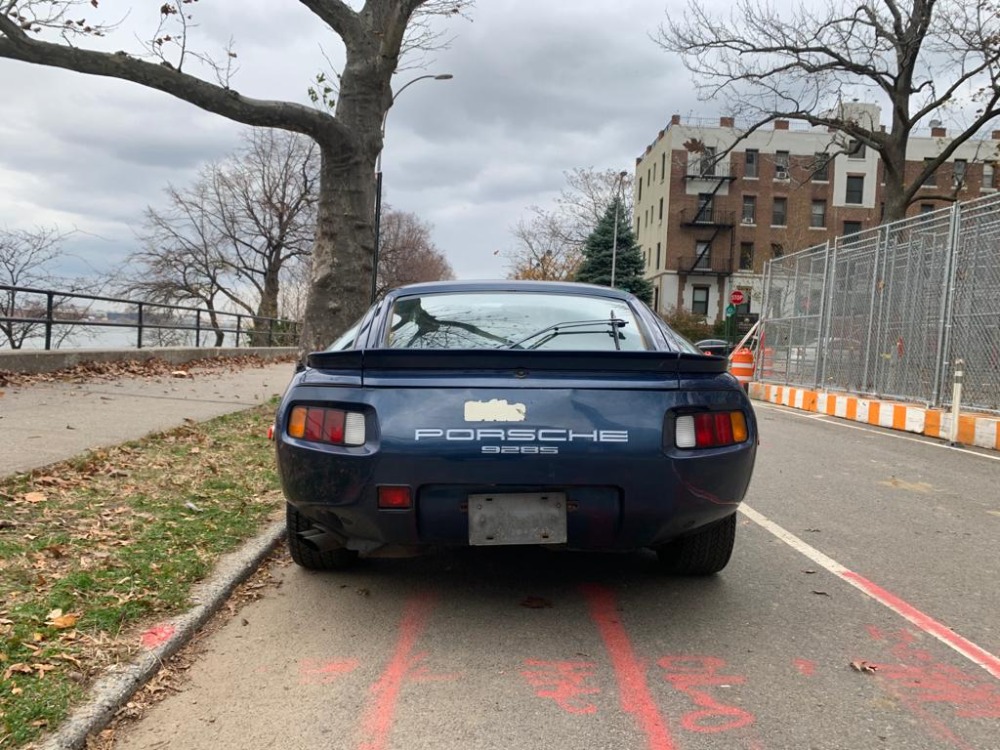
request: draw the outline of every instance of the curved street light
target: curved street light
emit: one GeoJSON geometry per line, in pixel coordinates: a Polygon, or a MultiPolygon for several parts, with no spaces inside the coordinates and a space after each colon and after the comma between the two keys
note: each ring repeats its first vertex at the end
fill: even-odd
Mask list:
{"type": "MultiPolygon", "coordinates": [[[[381,197],[382,199],[382,172],[381,168],[382,152],[382,147],[380,147],[376,164],[376,193],[375,216],[375,240],[371,288],[371,303],[375,301],[377,289],[377,277],[380,249],[381,197]]],[[[409,81],[393,94],[390,105],[383,115],[380,132],[381,139],[384,143],[385,129],[389,110],[404,90],[418,81],[431,79],[436,80],[449,80],[453,78],[453,74],[445,73],[443,74],[430,74],[419,76],[409,81]]]]}
{"type": "Polygon", "coordinates": [[[615,216],[613,238],[613,246],[611,276],[611,280],[610,287],[615,288],[618,232],[618,224],[621,205],[620,195],[622,191],[624,178],[628,175],[626,171],[619,172],[615,195],[615,216]]]}

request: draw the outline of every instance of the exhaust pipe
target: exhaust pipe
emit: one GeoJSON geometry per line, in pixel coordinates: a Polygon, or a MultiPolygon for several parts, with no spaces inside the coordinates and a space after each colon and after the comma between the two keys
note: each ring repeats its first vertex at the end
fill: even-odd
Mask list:
{"type": "Polygon", "coordinates": [[[299,532],[300,539],[308,545],[313,550],[319,552],[324,552],[345,547],[346,538],[341,535],[336,534],[324,528],[314,526],[310,528],[299,532]]]}

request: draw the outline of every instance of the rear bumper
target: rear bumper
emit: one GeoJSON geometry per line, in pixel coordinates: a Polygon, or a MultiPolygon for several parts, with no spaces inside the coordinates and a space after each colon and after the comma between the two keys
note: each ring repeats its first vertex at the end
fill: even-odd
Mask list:
{"type": "Polygon", "coordinates": [[[465,546],[469,543],[467,499],[471,494],[559,492],[566,493],[568,548],[622,550],[657,546],[732,514],[744,497],[752,472],[756,448],[755,438],[745,444],[695,453],[675,451],[639,458],[591,454],[583,460],[566,461],[547,457],[402,455],[344,453],[284,438],[278,441],[278,460],[286,499],[309,518],[346,537],[388,544],[465,546]],[[407,510],[380,510],[377,506],[377,485],[409,485],[414,506],[407,510]]]}

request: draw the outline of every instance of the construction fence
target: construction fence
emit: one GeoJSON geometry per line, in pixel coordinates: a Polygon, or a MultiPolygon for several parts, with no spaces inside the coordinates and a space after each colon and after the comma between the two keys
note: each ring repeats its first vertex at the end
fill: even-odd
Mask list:
{"type": "Polygon", "coordinates": [[[940,407],[950,405],[955,364],[961,361],[964,371],[962,407],[1000,413],[1000,197],[1000,193],[854,234],[771,261],[765,266],[762,343],[758,350],[755,376],[763,382],[843,391],[940,407]]]}

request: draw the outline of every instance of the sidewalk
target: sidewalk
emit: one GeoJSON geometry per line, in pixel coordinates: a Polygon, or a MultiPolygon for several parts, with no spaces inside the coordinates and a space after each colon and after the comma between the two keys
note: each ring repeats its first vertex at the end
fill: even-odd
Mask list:
{"type": "Polygon", "coordinates": [[[161,375],[77,383],[56,382],[4,387],[0,402],[0,477],[44,466],[73,457],[89,449],[118,444],[181,425],[187,420],[202,421],[257,405],[283,392],[294,371],[294,362],[280,362],[257,366],[234,366],[225,369],[192,367],[183,369],[188,377],[161,375]]]}

